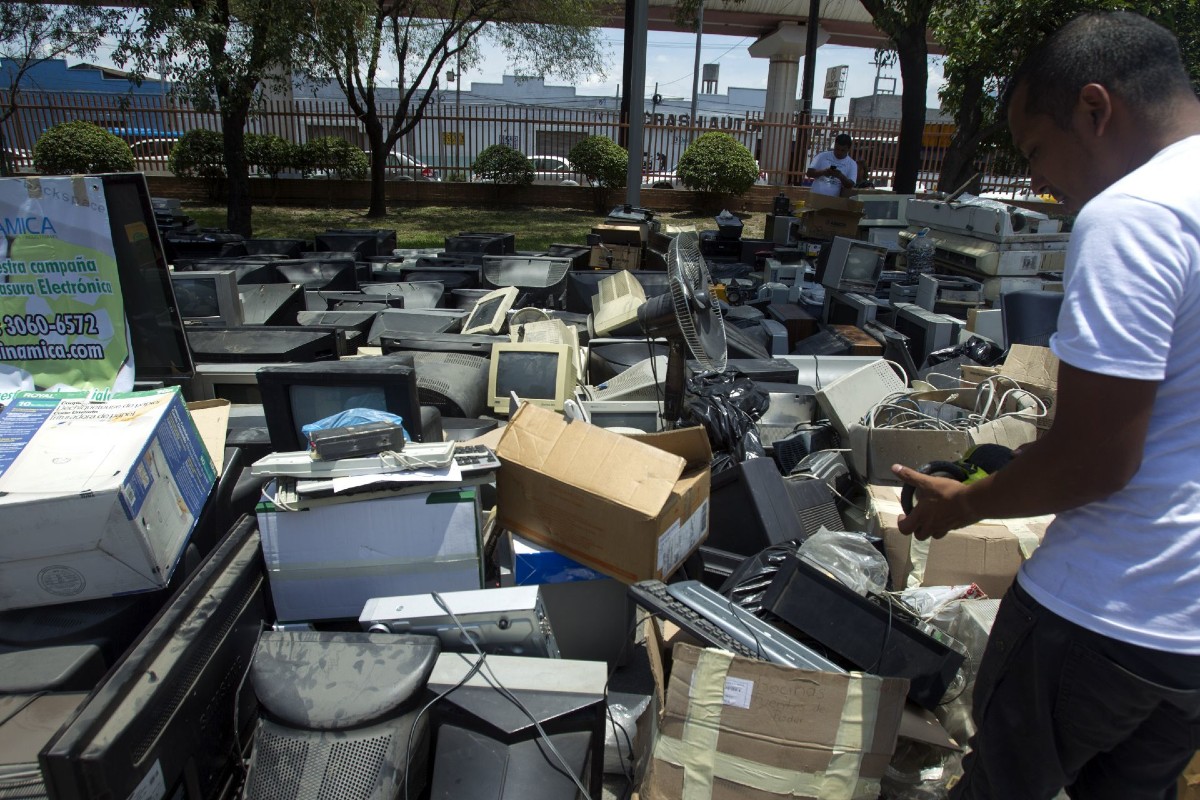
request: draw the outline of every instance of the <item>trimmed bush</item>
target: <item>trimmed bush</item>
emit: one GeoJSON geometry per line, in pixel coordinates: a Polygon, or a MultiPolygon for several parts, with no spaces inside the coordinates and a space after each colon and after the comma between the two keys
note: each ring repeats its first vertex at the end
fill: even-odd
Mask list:
{"type": "Polygon", "coordinates": [[[247,162],[251,166],[251,170],[275,179],[281,171],[297,167],[299,160],[299,148],[282,137],[272,134],[262,134],[246,133],[245,138],[245,151],[247,162]]]}
{"type": "Polygon", "coordinates": [[[332,136],[312,138],[300,146],[300,165],[306,177],[314,175],[344,179],[362,179],[366,177],[369,169],[369,161],[365,152],[340,137],[332,136]]]}
{"type": "Polygon", "coordinates": [[[178,177],[199,177],[214,181],[225,177],[223,133],[204,129],[194,129],[183,134],[170,153],[168,159],[168,166],[171,172],[178,177]]]}
{"type": "Polygon", "coordinates": [[[598,136],[590,136],[578,142],[570,151],[568,157],[573,169],[585,175],[592,184],[608,188],[617,188],[626,186],[629,155],[627,150],[606,137],[598,136]]]}
{"type": "Polygon", "coordinates": [[[759,168],[750,150],[727,133],[714,131],[701,135],[687,147],[679,160],[676,173],[686,188],[711,194],[726,194],[739,195],[744,193],[758,180],[759,168]]]}
{"type": "Polygon", "coordinates": [[[534,178],[534,170],[526,156],[511,146],[497,144],[489,146],[480,152],[472,166],[473,171],[477,177],[499,184],[531,185],[534,178]]]}
{"type": "Polygon", "coordinates": [[[129,144],[114,134],[92,123],[81,121],[73,121],[55,125],[44,132],[34,145],[33,154],[34,166],[39,173],[51,175],[120,172],[131,172],[136,168],[129,144]]]}

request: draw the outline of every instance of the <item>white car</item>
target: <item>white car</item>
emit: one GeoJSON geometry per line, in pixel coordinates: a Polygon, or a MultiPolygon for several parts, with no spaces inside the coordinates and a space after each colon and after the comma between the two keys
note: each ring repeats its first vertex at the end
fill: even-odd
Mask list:
{"type": "Polygon", "coordinates": [[[179,140],[178,138],[151,138],[135,142],[130,146],[136,165],[143,173],[152,174],[170,174],[168,158],[172,150],[179,140]]]}
{"type": "Polygon", "coordinates": [[[404,153],[393,151],[386,158],[386,180],[393,181],[430,181],[439,182],[443,180],[437,170],[404,153]]]}
{"type": "MultiPolygon", "coordinates": [[[[527,156],[528,161],[533,170],[533,185],[591,186],[586,176],[574,171],[568,159],[560,156],[544,155],[527,156]]],[[[489,183],[493,182],[491,178],[475,175],[471,181],[479,183],[489,183]]]]}

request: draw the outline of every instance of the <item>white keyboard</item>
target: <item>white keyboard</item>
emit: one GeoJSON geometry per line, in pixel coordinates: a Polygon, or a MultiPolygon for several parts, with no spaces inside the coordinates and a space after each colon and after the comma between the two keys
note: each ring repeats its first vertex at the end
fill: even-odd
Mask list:
{"type": "Polygon", "coordinates": [[[402,450],[370,456],[326,461],[316,461],[311,458],[308,451],[296,451],[271,454],[254,463],[251,468],[251,474],[256,477],[289,476],[303,478],[329,478],[400,472],[423,469],[436,470],[449,466],[453,459],[455,442],[422,443],[407,442],[402,450]]]}

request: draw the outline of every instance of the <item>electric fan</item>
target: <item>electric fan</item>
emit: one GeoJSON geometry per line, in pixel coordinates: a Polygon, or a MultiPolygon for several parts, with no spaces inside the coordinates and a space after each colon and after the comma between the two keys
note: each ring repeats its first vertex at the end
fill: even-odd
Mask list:
{"type": "Polygon", "coordinates": [[[665,294],[650,298],[638,310],[638,320],[647,335],[667,337],[669,350],[664,399],[664,419],[669,424],[677,424],[681,418],[687,366],[684,350],[685,344],[704,372],[724,372],[727,362],[726,335],[720,309],[713,293],[710,275],[698,246],[698,235],[694,228],[681,232],[671,240],[667,256],[670,290],[665,294]]]}

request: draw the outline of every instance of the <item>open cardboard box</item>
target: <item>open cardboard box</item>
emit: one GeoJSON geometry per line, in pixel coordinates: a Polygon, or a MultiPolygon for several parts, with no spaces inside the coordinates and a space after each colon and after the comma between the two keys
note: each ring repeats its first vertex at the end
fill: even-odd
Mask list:
{"type": "Polygon", "coordinates": [[[580,421],[568,422],[560,415],[526,402],[510,419],[495,452],[503,464],[497,475],[497,515],[503,527],[624,582],[667,578],[707,537],[711,450],[704,428],[696,427],[630,438],[580,421]]]}

